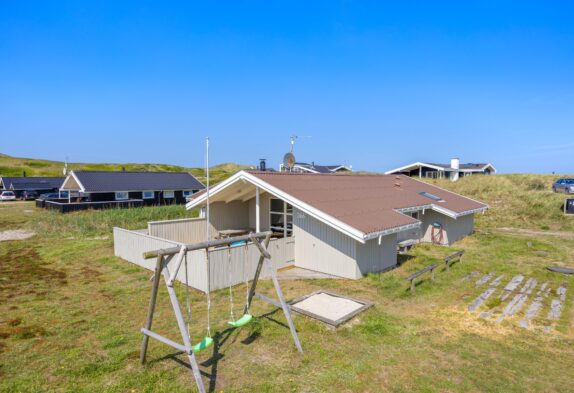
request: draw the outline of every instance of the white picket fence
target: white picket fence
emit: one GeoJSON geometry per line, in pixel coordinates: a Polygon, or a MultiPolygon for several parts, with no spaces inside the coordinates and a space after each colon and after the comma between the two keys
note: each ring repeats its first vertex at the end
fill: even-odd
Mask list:
{"type": "MultiPolygon", "coordinates": [[[[220,248],[209,251],[211,291],[241,283],[253,277],[260,254],[256,246],[251,244],[220,248]]],[[[144,252],[177,246],[183,244],[178,242],[149,235],[145,232],[128,230],[115,227],[113,231],[114,237],[114,252],[116,256],[150,270],[155,268],[155,259],[143,259],[144,252]]],[[[207,257],[204,249],[187,252],[187,282],[189,286],[205,292],[207,288],[207,257]]],[[[271,240],[268,248],[273,266],[278,269],[292,265],[294,261],[294,237],[271,240]]],[[[178,273],[177,280],[186,283],[185,266],[183,266],[178,273]]],[[[262,278],[268,277],[269,273],[265,268],[262,272],[262,278]]]]}

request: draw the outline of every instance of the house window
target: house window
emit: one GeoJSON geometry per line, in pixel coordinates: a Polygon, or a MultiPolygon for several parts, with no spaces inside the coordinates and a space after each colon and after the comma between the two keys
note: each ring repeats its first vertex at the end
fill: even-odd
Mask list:
{"type": "Polygon", "coordinates": [[[174,191],[164,191],[163,195],[164,197],[164,199],[173,199],[174,197],[174,191]]]}
{"type": "Polygon", "coordinates": [[[417,211],[413,212],[412,213],[411,211],[410,216],[413,218],[418,220],[419,218],[419,212],[417,211]]]}
{"type": "Polygon", "coordinates": [[[272,231],[281,233],[285,236],[292,236],[293,222],[293,207],[287,203],[280,199],[271,198],[270,201],[270,227],[272,231]]]}
{"type": "Polygon", "coordinates": [[[129,199],[129,193],[125,191],[121,191],[119,192],[115,192],[115,200],[125,200],[129,199]]]}
{"type": "Polygon", "coordinates": [[[154,191],[143,191],[142,196],[143,199],[154,199],[154,191]]]}
{"type": "Polygon", "coordinates": [[[183,191],[183,196],[186,197],[191,196],[193,193],[193,191],[189,191],[189,190],[187,191],[183,191]]]}

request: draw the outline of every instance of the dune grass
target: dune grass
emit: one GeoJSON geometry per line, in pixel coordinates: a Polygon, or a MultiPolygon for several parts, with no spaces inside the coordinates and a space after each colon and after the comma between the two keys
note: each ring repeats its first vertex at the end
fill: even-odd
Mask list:
{"type": "MultiPolygon", "coordinates": [[[[25,158],[12,157],[4,154],[0,154],[0,176],[23,176],[24,172],[28,176],[62,176],[62,172],[65,162],[25,158]]],[[[118,163],[68,163],[68,170],[117,171],[119,171],[124,168],[128,171],[147,171],[188,172],[194,175],[205,184],[205,170],[202,168],[188,168],[174,165],[151,163],[126,163],[122,164],[118,163]]],[[[241,169],[249,168],[249,166],[229,163],[224,163],[210,168],[210,180],[213,185],[225,179],[241,169]]]]}
{"type": "Polygon", "coordinates": [[[425,181],[486,203],[490,206],[489,214],[476,216],[478,227],[482,229],[504,227],[523,228],[539,230],[564,231],[574,231],[574,218],[563,214],[564,194],[552,192],[551,187],[553,182],[561,177],[574,177],[574,175],[546,175],[524,174],[477,176],[464,177],[455,183],[446,179],[425,181]]]}
{"type": "MultiPolygon", "coordinates": [[[[267,304],[255,301],[251,312],[258,317],[251,325],[233,331],[225,329],[229,315],[228,290],[216,291],[212,297],[213,350],[199,354],[205,384],[214,392],[563,392],[572,390],[571,371],[574,366],[573,287],[571,277],[551,274],[543,268],[553,263],[574,266],[574,240],[550,236],[521,236],[496,232],[499,227],[554,225],[553,230],[567,231],[569,222],[552,223],[557,216],[545,211],[560,201],[542,189],[519,191],[529,202],[544,199],[541,204],[511,201],[516,194],[506,189],[533,179],[498,176],[479,178],[489,191],[465,182],[443,184],[453,190],[500,205],[477,220],[477,233],[448,248],[421,244],[401,258],[402,266],[388,273],[371,275],[361,280],[331,280],[283,281],[282,286],[287,298],[295,298],[321,288],[375,302],[375,306],[335,332],[316,322],[296,314],[294,318],[306,355],[298,356],[282,315],[267,304]],[[475,270],[481,274],[492,271],[509,277],[521,273],[556,286],[567,283],[569,294],[559,322],[551,323],[541,314],[534,329],[521,329],[517,323],[521,315],[497,324],[466,312],[469,303],[484,290],[464,278],[475,270]],[[413,295],[405,278],[411,273],[460,249],[467,251],[463,263],[454,265],[449,273],[438,270],[435,283],[423,279],[413,295]],[[505,211],[501,206],[531,206],[518,213],[505,211]],[[550,334],[542,329],[551,324],[550,334]]],[[[189,371],[175,360],[186,359],[168,347],[151,342],[146,367],[139,366],[140,327],[145,319],[150,288],[150,273],[113,256],[111,226],[118,225],[135,229],[144,227],[147,220],[182,217],[188,214],[180,207],[80,212],[63,216],[35,208],[29,203],[0,204],[0,228],[36,228],[38,235],[23,241],[0,242],[0,392],[72,391],[77,392],[185,392],[195,390],[189,371]]],[[[178,335],[166,293],[161,287],[154,330],[178,341],[178,335]]],[[[206,334],[206,301],[200,293],[192,290],[192,338],[194,343],[206,334]]],[[[240,313],[245,286],[234,287],[236,315],[240,313]]],[[[261,292],[274,297],[270,281],[261,281],[261,292]]],[[[499,307],[493,299],[485,307],[499,307]]],[[[175,288],[184,297],[183,286],[175,288]]]]}

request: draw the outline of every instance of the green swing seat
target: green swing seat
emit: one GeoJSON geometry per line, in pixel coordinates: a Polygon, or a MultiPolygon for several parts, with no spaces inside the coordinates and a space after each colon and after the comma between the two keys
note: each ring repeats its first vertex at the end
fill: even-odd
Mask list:
{"type": "Polygon", "coordinates": [[[203,340],[194,346],[193,347],[193,351],[194,353],[198,353],[211,346],[213,343],[214,342],[212,338],[210,337],[205,337],[203,340]]]}
{"type": "Polygon", "coordinates": [[[253,317],[251,314],[247,313],[246,313],[239,319],[235,321],[229,321],[228,324],[233,327],[236,328],[241,327],[247,324],[251,321],[253,317]]]}

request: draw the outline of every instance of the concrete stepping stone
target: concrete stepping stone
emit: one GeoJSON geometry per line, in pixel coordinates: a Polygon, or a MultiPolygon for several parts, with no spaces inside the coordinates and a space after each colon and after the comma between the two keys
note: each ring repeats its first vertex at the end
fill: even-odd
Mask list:
{"type": "Polygon", "coordinates": [[[473,312],[483,304],[496,290],[496,288],[492,287],[490,287],[485,291],[478,297],[469,305],[468,310],[471,312],[473,312]]]}
{"type": "Polygon", "coordinates": [[[534,301],[533,302],[527,310],[525,314],[525,318],[521,320],[519,325],[524,328],[529,328],[532,320],[533,319],[537,316],[540,311],[542,307],[543,296],[539,295],[534,299],[534,301]]]}
{"type": "Polygon", "coordinates": [[[480,279],[476,281],[476,286],[480,286],[486,284],[493,276],[494,278],[494,273],[488,273],[480,278],[480,279]]]}
{"type": "Polygon", "coordinates": [[[524,279],[524,276],[520,275],[516,275],[518,276],[513,277],[509,283],[504,287],[504,290],[512,292],[512,291],[516,290],[521,283],[524,279]]]}
{"type": "Polygon", "coordinates": [[[474,271],[466,275],[463,279],[464,283],[465,282],[471,281],[474,278],[480,275],[480,273],[476,271],[474,271]]]}
{"type": "Polygon", "coordinates": [[[565,286],[561,285],[557,290],[557,295],[559,295],[560,299],[561,302],[565,302],[566,298],[566,294],[567,290],[565,286]]]}
{"type": "Polygon", "coordinates": [[[505,275],[503,274],[493,280],[490,284],[490,286],[495,287],[499,286],[501,282],[505,275]]]}
{"type": "Polygon", "coordinates": [[[517,294],[514,297],[505,308],[497,320],[499,324],[505,317],[514,315],[520,311],[526,302],[529,296],[537,284],[537,280],[532,278],[527,280],[527,281],[517,294]]]}
{"type": "Polygon", "coordinates": [[[537,280],[533,278],[529,278],[531,279],[528,279],[525,285],[521,288],[520,293],[525,293],[528,295],[532,294],[532,293],[535,288],[537,284],[537,280]]]}
{"type": "Polygon", "coordinates": [[[566,287],[562,285],[556,290],[557,298],[552,300],[551,304],[551,308],[548,315],[548,320],[558,320],[560,317],[565,299],[566,299],[566,287]]]}

